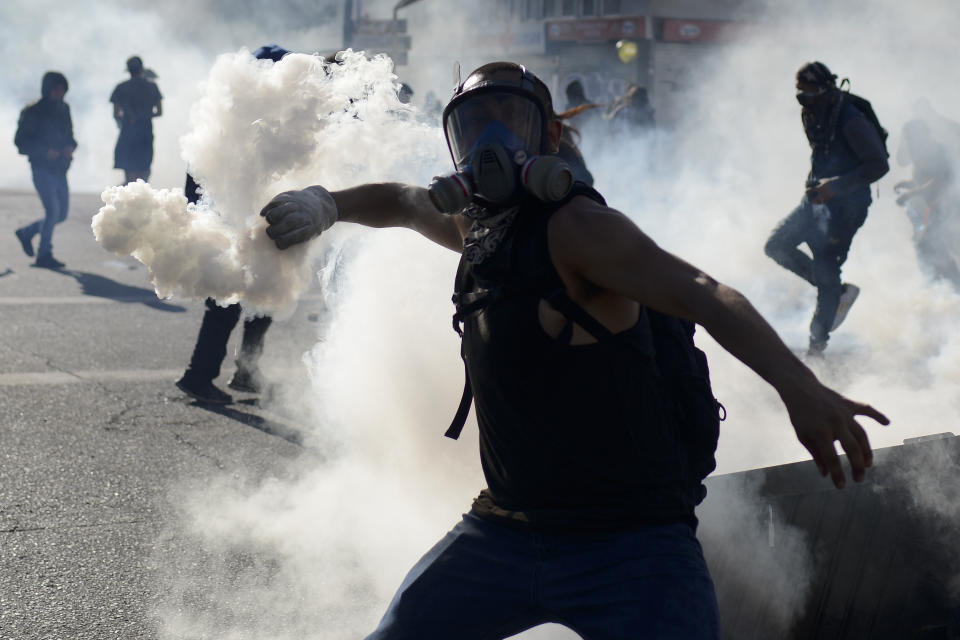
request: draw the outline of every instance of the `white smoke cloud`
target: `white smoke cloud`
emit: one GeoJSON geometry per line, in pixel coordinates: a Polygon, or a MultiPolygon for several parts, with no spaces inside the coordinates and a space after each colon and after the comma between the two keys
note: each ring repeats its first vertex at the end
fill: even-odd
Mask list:
{"type": "Polygon", "coordinates": [[[429,167],[440,167],[443,149],[438,133],[417,123],[412,112],[398,102],[391,60],[381,56],[369,59],[359,53],[346,53],[337,64],[316,56],[292,53],[276,63],[254,59],[247,50],[219,56],[191,113],[191,129],[182,139],[182,156],[204,192],[199,205],[190,207],[180,191],[156,190],[143,183],[108,188],[103,195],[105,205],[93,219],[94,235],[104,248],[119,255],[131,255],[145,264],[159,296],[213,297],[223,304],[243,301],[248,310],[286,315],[311,281],[311,253],[307,244],[279,252],[267,237],[259,210],[276,192],[321,181],[331,189],[355,183],[391,178],[421,183],[429,167]],[[381,140],[388,134],[396,151],[386,154],[381,140]]]}
{"type": "Polygon", "coordinates": [[[790,629],[807,600],[812,580],[810,569],[815,557],[809,546],[807,533],[784,522],[784,515],[761,496],[760,478],[748,480],[742,476],[728,478],[710,483],[708,498],[697,511],[702,524],[698,531],[712,575],[717,582],[718,601],[759,602],[765,605],[771,627],[761,630],[771,637],[788,637],[790,629]]]}

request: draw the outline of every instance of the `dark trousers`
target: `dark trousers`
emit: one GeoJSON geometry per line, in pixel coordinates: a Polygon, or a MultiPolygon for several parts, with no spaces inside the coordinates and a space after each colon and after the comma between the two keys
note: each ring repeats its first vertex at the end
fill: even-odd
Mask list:
{"type": "Polygon", "coordinates": [[[585,536],[557,536],[516,531],[469,514],[418,562],[404,580],[380,624],[366,640],[421,640],[425,639],[500,640],[547,622],[569,627],[586,640],[661,639],[698,640],[719,638],[719,615],[713,584],[692,528],[684,524],[651,527],[635,531],[585,536]]]}
{"type": "MultiPolygon", "coordinates": [[[[185,376],[201,382],[211,382],[220,375],[220,367],[225,357],[230,334],[240,318],[242,311],[240,304],[233,304],[226,307],[218,306],[212,297],[205,301],[206,309],[192,357],[185,376]]],[[[264,336],[273,320],[268,316],[250,318],[245,321],[240,353],[237,362],[239,367],[254,369],[263,348],[264,336]]]]}
{"type": "Polygon", "coordinates": [[[54,226],[64,221],[67,217],[69,205],[69,193],[66,175],[66,171],[33,166],[32,171],[33,182],[44,208],[45,215],[43,219],[37,220],[24,228],[30,238],[39,233],[40,239],[38,250],[38,255],[52,255],[52,239],[54,226]]]}
{"type": "Polygon", "coordinates": [[[868,192],[866,197],[836,198],[826,205],[814,205],[804,196],[799,205],[774,229],[765,245],[765,253],[782,266],[796,274],[817,288],[817,305],[810,327],[810,339],[812,344],[826,344],[834,320],[842,290],[841,269],[846,259],[853,237],[865,220],[870,201],[868,192]],[[807,244],[812,254],[812,258],[798,248],[803,243],[807,244]]]}

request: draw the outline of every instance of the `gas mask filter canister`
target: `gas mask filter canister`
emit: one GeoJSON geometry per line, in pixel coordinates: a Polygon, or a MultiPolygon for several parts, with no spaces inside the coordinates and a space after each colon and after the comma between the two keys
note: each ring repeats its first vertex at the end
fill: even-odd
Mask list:
{"type": "Polygon", "coordinates": [[[555,156],[534,156],[518,167],[508,162],[504,164],[505,154],[500,148],[499,153],[493,149],[485,159],[481,158],[478,168],[477,188],[467,171],[462,171],[447,175],[435,177],[428,188],[429,197],[436,208],[443,213],[455,214],[470,204],[476,196],[495,205],[513,205],[517,172],[523,189],[542,202],[559,202],[569,194],[573,183],[572,171],[565,161],[555,156]]]}

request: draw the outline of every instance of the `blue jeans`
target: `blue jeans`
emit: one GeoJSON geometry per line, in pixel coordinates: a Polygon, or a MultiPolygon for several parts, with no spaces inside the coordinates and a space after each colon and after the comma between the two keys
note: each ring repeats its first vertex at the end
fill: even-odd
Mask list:
{"type": "Polygon", "coordinates": [[[841,277],[842,266],[846,260],[854,235],[865,221],[871,201],[868,190],[865,196],[861,194],[842,198],[835,198],[824,206],[816,209],[805,195],[798,206],[774,228],[765,246],[765,253],[780,265],[796,274],[817,288],[817,305],[810,327],[811,344],[826,344],[838,307],[843,288],[841,277]],[[806,243],[810,249],[812,258],[801,251],[798,246],[806,243]]]}
{"type": "Polygon", "coordinates": [[[38,248],[38,255],[52,255],[52,239],[54,226],[66,219],[69,206],[69,195],[66,172],[42,167],[32,166],[33,181],[45,212],[45,217],[24,228],[31,238],[36,234],[40,233],[40,240],[38,248]]]}
{"type": "Polygon", "coordinates": [[[720,638],[718,609],[713,584],[692,528],[684,524],[650,527],[635,531],[583,536],[562,536],[520,532],[467,514],[407,575],[378,627],[366,640],[491,640],[505,638],[544,623],[555,623],[568,627],[586,640],[667,639],[697,640],[720,638]]]}

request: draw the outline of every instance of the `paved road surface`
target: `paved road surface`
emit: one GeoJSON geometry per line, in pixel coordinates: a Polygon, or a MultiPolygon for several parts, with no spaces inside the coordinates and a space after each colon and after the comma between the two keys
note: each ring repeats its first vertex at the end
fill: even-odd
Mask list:
{"type": "MultiPolygon", "coordinates": [[[[169,484],[205,478],[221,470],[242,467],[253,474],[281,474],[288,460],[301,456],[295,424],[257,408],[252,397],[240,395],[241,402],[219,411],[206,410],[183,396],[172,384],[188,361],[202,316],[202,303],[159,301],[151,289],[144,267],[132,259],[121,259],[104,252],[93,240],[89,222],[101,204],[96,194],[74,194],[69,219],[57,228],[54,239],[55,255],[67,265],[61,272],[33,267],[13,235],[13,229],[43,215],[35,193],[0,192],[0,639],[67,638],[156,638],[149,612],[158,595],[150,553],[170,507],[169,484]]],[[[267,336],[266,368],[288,367],[312,343],[318,326],[307,319],[316,307],[307,300],[289,321],[275,324],[267,336]]],[[[224,385],[233,367],[229,355],[220,382],[224,385]]],[[[232,335],[231,354],[241,332],[232,335]]]]}

